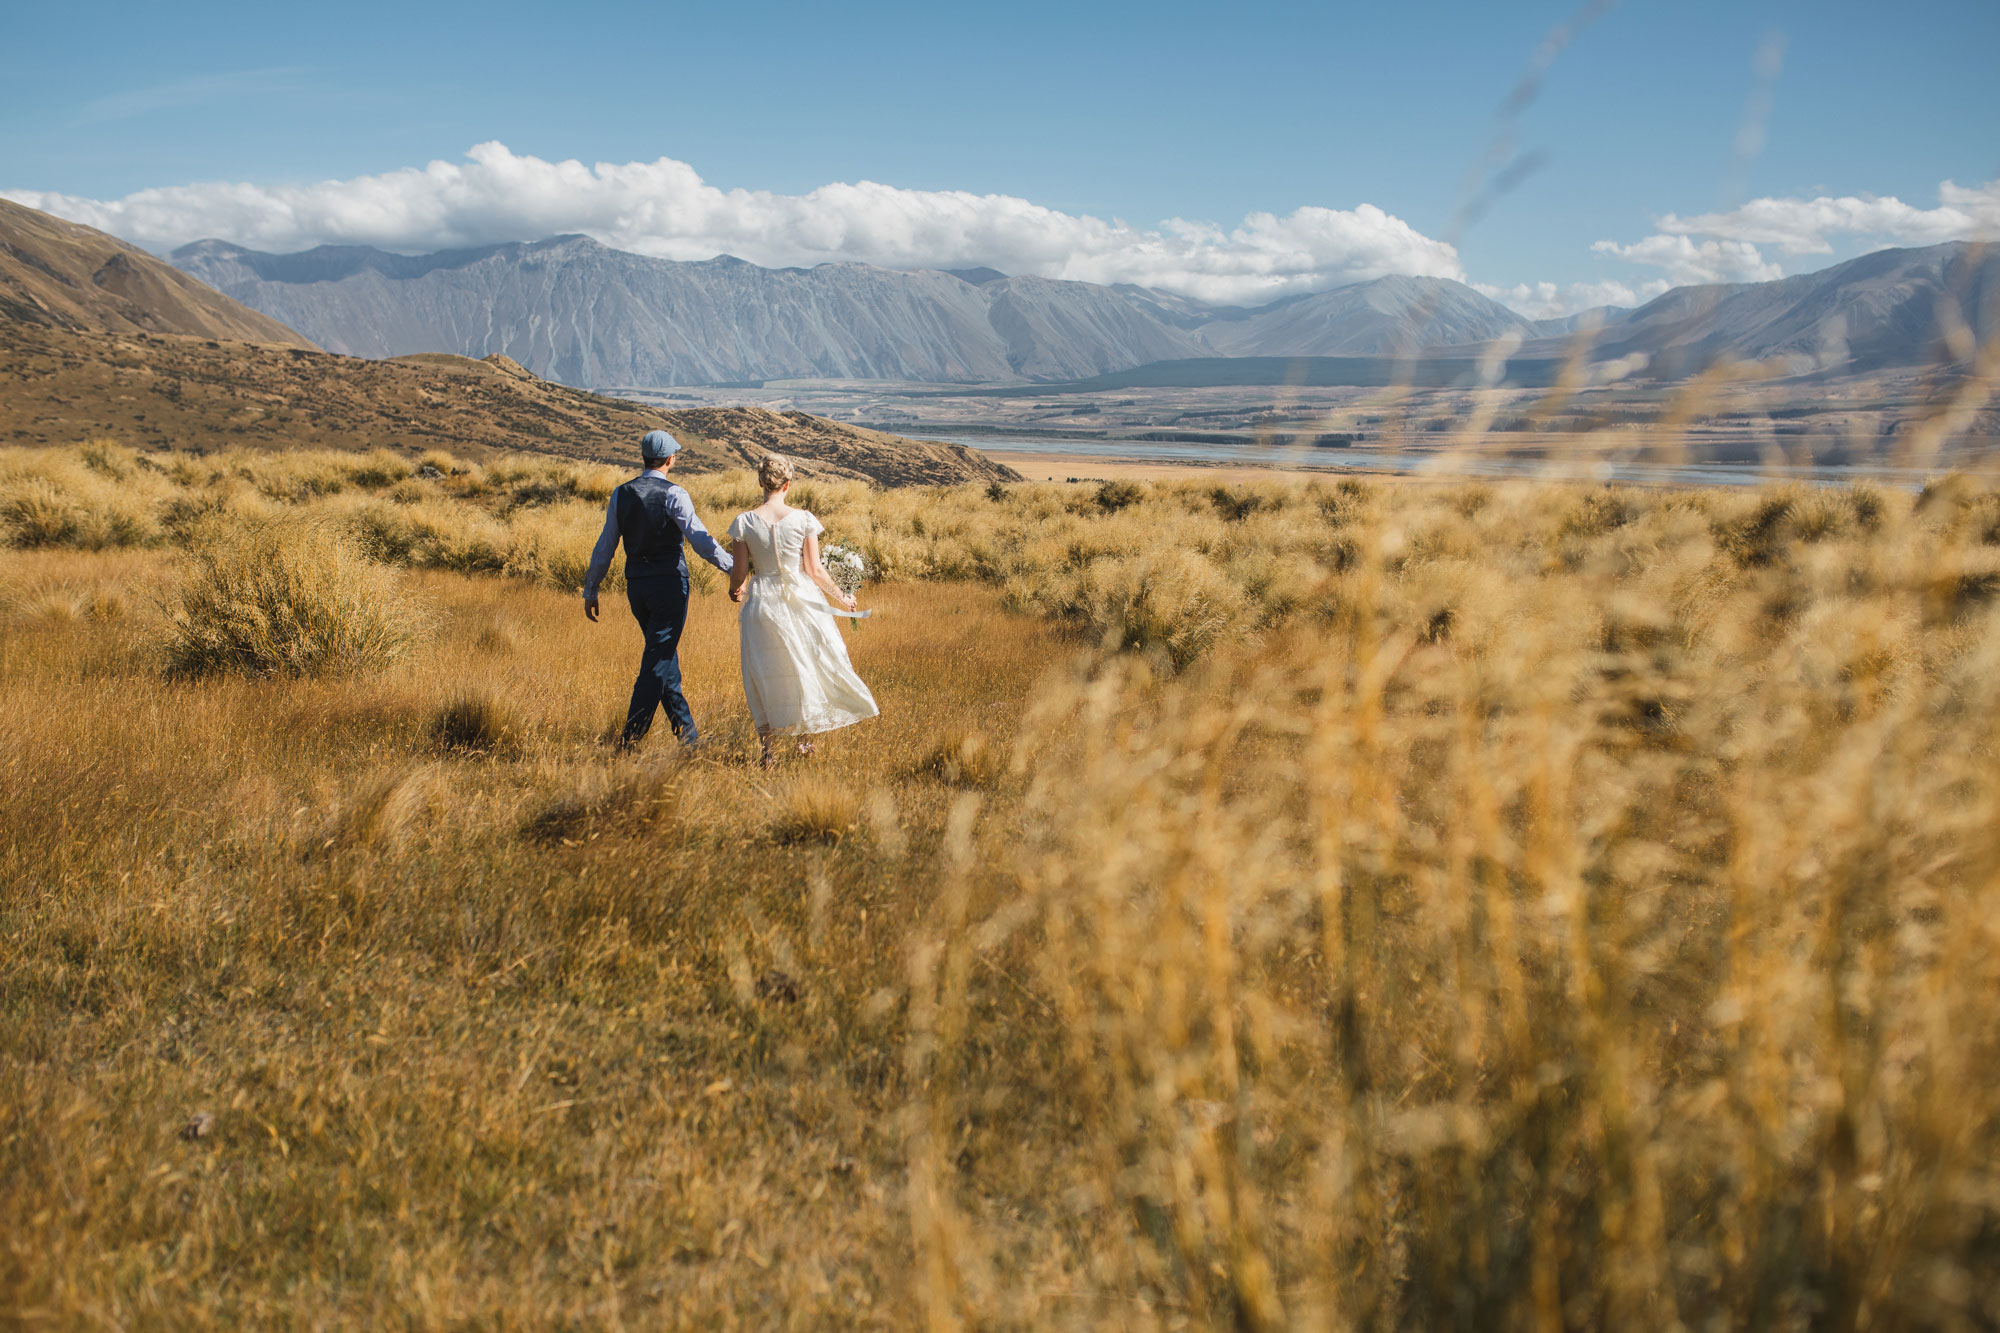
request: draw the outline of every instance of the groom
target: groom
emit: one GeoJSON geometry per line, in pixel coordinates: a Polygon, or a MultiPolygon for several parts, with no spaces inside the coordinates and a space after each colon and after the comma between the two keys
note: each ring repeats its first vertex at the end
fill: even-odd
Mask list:
{"type": "Polygon", "coordinates": [[[673,731],[683,744],[695,744],[698,732],[682,691],[677,652],[688,609],[689,581],[683,538],[704,558],[726,574],[734,563],[700,522],[688,492],[667,479],[682,445],[665,430],[653,430],[641,437],[642,474],[615,489],[609,500],[605,524],[593,552],[583,586],[585,616],[594,623],[599,619],[598,590],[621,538],[625,547],[628,602],[645,636],[645,646],[620,744],[627,749],[643,738],[651,726],[655,707],[663,705],[673,731]]]}

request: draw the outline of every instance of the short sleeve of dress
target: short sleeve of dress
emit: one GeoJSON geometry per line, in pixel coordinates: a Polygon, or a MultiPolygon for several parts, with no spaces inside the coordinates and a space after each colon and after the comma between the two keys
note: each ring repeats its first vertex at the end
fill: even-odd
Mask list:
{"type": "Polygon", "coordinates": [[[807,513],[809,535],[816,537],[823,534],[826,530],[815,514],[807,513]]]}
{"type": "Polygon", "coordinates": [[[737,541],[744,540],[742,532],[743,520],[743,515],[739,513],[731,522],[725,533],[726,539],[733,543],[737,541]]]}

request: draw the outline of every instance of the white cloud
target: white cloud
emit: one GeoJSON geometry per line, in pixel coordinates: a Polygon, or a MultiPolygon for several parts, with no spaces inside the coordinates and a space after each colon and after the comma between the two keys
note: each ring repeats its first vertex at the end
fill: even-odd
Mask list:
{"type": "Polygon", "coordinates": [[[1784,265],[1766,258],[1759,246],[1770,247],[1789,257],[1834,255],[1839,248],[1864,249],[1895,245],[1928,246],[1952,241],[2000,238],[2000,179],[1973,188],[1946,181],[1939,186],[1939,206],[1921,209],[1892,196],[1821,194],[1811,199],[1762,197],[1727,211],[1685,216],[1670,213],[1656,220],[1656,233],[1631,244],[1599,240],[1592,249],[1640,265],[1661,269],[1673,284],[1761,281],[1784,276],[1784,265]]]}
{"type": "Polygon", "coordinates": [[[1596,241],[1592,249],[1630,262],[1662,269],[1672,285],[1769,281],[1785,275],[1780,264],[1766,260],[1752,243],[1735,240],[1706,240],[1697,242],[1684,235],[1657,234],[1626,246],[1610,241],[1596,241]]]}
{"type": "Polygon", "coordinates": [[[1878,244],[1928,246],[1946,242],[2000,236],[2000,179],[1969,189],[1948,181],[1941,183],[1939,207],[1924,210],[1892,196],[1821,196],[1811,199],[1760,198],[1728,211],[1684,217],[1670,214],[1656,222],[1659,232],[1680,236],[1704,236],[1745,243],[1777,246],[1788,255],[1833,254],[1835,236],[1853,236],[1878,244]]]}
{"type": "Polygon", "coordinates": [[[1574,283],[1564,286],[1548,281],[1504,287],[1488,284],[1472,284],[1480,293],[1505,305],[1530,319],[1546,319],[1562,317],[1603,306],[1636,307],[1667,291],[1672,284],[1660,278],[1630,284],[1617,281],[1574,283]]]}
{"type": "Polygon", "coordinates": [[[1067,214],[1012,196],[902,189],[871,182],[829,184],[802,195],[713,187],[686,164],[670,159],[620,164],[544,161],[490,141],[470,149],[467,160],[299,186],[211,183],[152,189],[106,201],[28,190],[0,194],[159,250],[210,236],[262,250],[291,251],[325,243],[365,244],[409,253],[581,232],[613,247],[674,259],[705,259],[724,253],[772,266],[854,261],[901,268],[988,265],[1006,272],[1107,283],[1131,282],[1218,302],[1253,303],[1389,274],[1464,277],[1456,251],[1371,204],[1345,210],[1305,206],[1283,216],[1254,212],[1233,228],[1175,218],[1149,229],[1120,220],[1067,214]]]}

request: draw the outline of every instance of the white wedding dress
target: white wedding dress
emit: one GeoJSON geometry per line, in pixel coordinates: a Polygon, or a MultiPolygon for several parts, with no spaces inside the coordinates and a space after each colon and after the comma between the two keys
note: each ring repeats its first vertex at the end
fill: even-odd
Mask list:
{"type": "Polygon", "coordinates": [[[803,573],[802,560],[806,539],[825,530],[812,513],[794,508],[775,523],[752,512],[739,513],[726,532],[729,539],[748,546],[753,571],[739,617],[742,675],[751,716],[761,732],[817,733],[836,729],[880,714],[870,690],[852,669],[841,632],[823,592],[803,573]]]}

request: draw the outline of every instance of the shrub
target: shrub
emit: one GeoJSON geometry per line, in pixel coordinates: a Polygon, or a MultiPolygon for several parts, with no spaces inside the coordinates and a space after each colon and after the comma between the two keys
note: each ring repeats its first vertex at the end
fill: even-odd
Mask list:
{"type": "Polygon", "coordinates": [[[166,643],[169,673],[187,678],[235,672],[258,676],[317,676],[346,674],[382,667],[404,655],[421,636],[425,622],[390,572],[367,563],[351,539],[326,521],[292,521],[206,529],[196,537],[183,581],[170,611],[166,643]]]}

